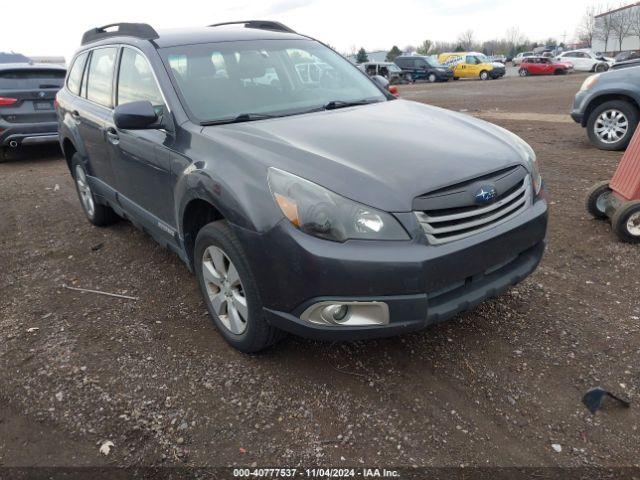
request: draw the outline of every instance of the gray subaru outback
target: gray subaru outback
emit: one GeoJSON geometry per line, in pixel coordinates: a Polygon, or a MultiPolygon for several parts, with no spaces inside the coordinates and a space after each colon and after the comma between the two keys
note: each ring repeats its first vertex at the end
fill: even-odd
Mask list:
{"type": "Polygon", "coordinates": [[[339,340],[373,338],[413,331],[444,320],[501,293],[533,272],[543,255],[547,222],[547,206],[534,152],[524,141],[502,128],[462,114],[393,97],[378,79],[372,79],[324,44],[275,22],[251,21],[159,33],[147,24],[120,24],[88,30],[73,61],[64,87],[57,96],[60,140],[86,216],[93,225],[104,226],[124,217],[176,253],[195,274],[212,320],[230,345],[249,353],[266,348],[288,332],[319,339],[339,340]]]}

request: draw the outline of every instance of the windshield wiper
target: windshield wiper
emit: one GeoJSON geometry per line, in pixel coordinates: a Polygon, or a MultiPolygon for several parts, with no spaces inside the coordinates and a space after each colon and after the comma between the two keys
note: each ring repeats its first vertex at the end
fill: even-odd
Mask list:
{"type": "Polygon", "coordinates": [[[334,109],[360,105],[364,105],[372,103],[378,103],[378,100],[368,100],[364,100],[352,101],[334,100],[330,101],[323,105],[323,110],[330,110],[334,109]]]}
{"type": "Polygon", "coordinates": [[[237,123],[258,120],[273,118],[279,117],[280,115],[265,114],[259,113],[243,113],[232,118],[201,122],[200,124],[203,126],[207,126],[223,124],[237,123]]]}

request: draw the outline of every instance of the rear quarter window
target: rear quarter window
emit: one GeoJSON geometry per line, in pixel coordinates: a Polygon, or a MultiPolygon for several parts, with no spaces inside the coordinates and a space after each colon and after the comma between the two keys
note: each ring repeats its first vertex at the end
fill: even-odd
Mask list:
{"type": "Polygon", "coordinates": [[[79,94],[82,77],[86,60],[88,53],[86,52],[79,55],[74,61],[69,74],[67,81],[67,88],[73,93],[77,95],[79,94]]]}
{"type": "Polygon", "coordinates": [[[66,73],[66,70],[52,69],[26,69],[0,70],[0,89],[23,90],[51,88],[62,87],[66,73]]]}

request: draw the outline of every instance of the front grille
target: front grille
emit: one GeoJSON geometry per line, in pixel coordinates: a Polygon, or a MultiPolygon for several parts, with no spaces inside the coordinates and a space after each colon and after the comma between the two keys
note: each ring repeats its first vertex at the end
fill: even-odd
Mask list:
{"type": "Polygon", "coordinates": [[[435,244],[441,244],[461,239],[487,230],[507,221],[521,213],[531,202],[531,177],[527,175],[515,185],[498,196],[495,202],[487,206],[467,206],[442,210],[427,210],[414,212],[430,243],[435,244]]]}

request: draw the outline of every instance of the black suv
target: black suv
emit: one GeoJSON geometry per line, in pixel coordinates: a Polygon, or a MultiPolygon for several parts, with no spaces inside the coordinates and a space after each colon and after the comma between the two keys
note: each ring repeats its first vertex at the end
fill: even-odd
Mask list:
{"type": "Polygon", "coordinates": [[[16,149],[23,145],[31,145],[58,142],[57,121],[54,106],[54,97],[63,84],[66,72],[64,67],[56,65],[24,63],[8,63],[0,64],[0,159],[4,158],[7,149],[16,149]]]}
{"type": "Polygon", "coordinates": [[[543,253],[548,211],[533,150],[509,131],[466,115],[395,98],[335,51],[276,22],[250,21],[159,34],[147,24],[122,24],[87,31],[71,66],[65,86],[58,95],[58,120],[62,146],[88,220],[98,226],[108,225],[119,217],[127,218],[177,254],[196,275],[210,315],[226,340],[239,349],[251,353],[274,343],[284,330],[315,338],[340,340],[383,336],[415,330],[446,319],[504,291],[533,272],[543,253]]]}
{"type": "Polygon", "coordinates": [[[445,82],[453,78],[453,71],[449,68],[440,64],[435,59],[426,56],[412,55],[398,56],[393,62],[400,67],[405,74],[405,78],[411,81],[426,80],[432,83],[439,81],[445,82]]]}

